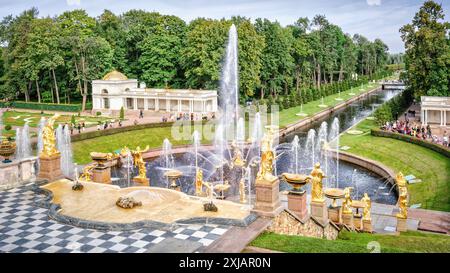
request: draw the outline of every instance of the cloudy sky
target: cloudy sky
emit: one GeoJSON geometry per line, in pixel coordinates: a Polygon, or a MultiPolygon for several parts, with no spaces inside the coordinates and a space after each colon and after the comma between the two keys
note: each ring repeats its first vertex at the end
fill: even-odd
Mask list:
{"type": "MultiPolygon", "coordinates": [[[[53,16],[66,10],[77,9],[86,9],[91,16],[98,16],[105,8],[119,14],[130,9],[144,9],[148,11],[157,11],[163,14],[177,15],[188,22],[197,17],[222,18],[228,18],[235,14],[255,19],[261,17],[279,21],[283,25],[292,24],[297,18],[306,16],[310,18],[317,14],[324,14],[333,23],[341,26],[344,31],[351,34],[359,33],[371,39],[380,38],[387,43],[392,53],[403,52],[404,48],[398,30],[403,25],[410,22],[415,13],[425,0],[146,0],[42,0],[34,1],[0,0],[0,18],[10,14],[17,15],[22,11],[33,6],[38,8],[41,16],[53,16]]],[[[450,1],[442,0],[436,0],[442,4],[448,22],[450,14],[450,1]]]]}

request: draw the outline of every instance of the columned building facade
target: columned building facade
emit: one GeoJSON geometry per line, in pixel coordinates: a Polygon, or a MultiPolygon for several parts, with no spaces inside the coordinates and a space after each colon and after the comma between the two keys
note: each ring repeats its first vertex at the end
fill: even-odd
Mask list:
{"type": "Polygon", "coordinates": [[[217,91],[213,90],[170,89],[166,89],[146,88],[144,84],[139,85],[137,79],[129,79],[124,75],[117,71],[112,71],[106,75],[102,80],[96,80],[92,81],[93,110],[102,111],[118,111],[122,107],[126,110],[145,110],[176,113],[217,113],[218,105],[217,91]]]}
{"type": "Polygon", "coordinates": [[[421,120],[424,125],[427,125],[450,126],[450,97],[443,97],[421,96],[421,120]]]}

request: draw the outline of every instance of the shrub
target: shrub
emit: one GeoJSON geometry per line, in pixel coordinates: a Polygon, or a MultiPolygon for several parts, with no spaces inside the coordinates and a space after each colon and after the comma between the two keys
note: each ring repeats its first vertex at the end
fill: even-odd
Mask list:
{"type": "Polygon", "coordinates": [[[388,104],[384,104],[381,106],[375,111],[374,116],[377,123],[380,126],[386,123],[387,122],[392,121],[393,117],[392,116],[392,111],[389,105],[388,104]]]}
{"type": "Polygon", "coordinates": [[[76,120],[74,115],[72,115],[71,118],[71,124],[75,125],[76,124],[76,120]]]}
{"type": "Polygon", "coordinates": [[[99,111],[97,111],[96,114],[96,116],[101,116],[103,114],[99,111]]]}
{"type": "Polygon", "coordinates": [[[3,128],[7,131],[8,131],[12,129],[12,126],[9,124],[8,124],[3,128]]]}
{"type": "Polygon", "coordinates": [[[124,120],[124,114],[125,116],[123,105],[120,110],[120,114],[119,118],[120,120],[124,120]]]}

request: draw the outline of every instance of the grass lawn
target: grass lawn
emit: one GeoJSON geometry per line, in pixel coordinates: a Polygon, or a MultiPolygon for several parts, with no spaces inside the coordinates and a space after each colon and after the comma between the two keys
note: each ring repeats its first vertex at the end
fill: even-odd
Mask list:
{"type": "Polygon", "coordinates": [[[249,245],[258,247],[291,253],[369,253],[373,251],[371,245],[379,243],[380,253],[402,252],[400,253],[410,252],[433,253],[450,253],[450,236],[444,235],[433,234],[415,231],[402,232],[400,236],[391,235],[360,233],[353,233],[345,231],[341,231],[337,240],[330,240],[297,236],[282,235],[271,233],[263,233],[249,245]]]}
{"type": "Polygon", "coordinates": [[[91,162],[90,153],[91,151],[100,152],[112,152],[125,146],[132,148],[139,146],[143,148],[148,144],[150,148],[161,147],[165,138],[168,138],[174,146],[177,145],[190,144],[192,140],[174,140],[172,137],[172,127],[162,127],[160,128],[151,128],[140,130],[136,130],[122,133],[85,140],[72,143],[74,158],[75,162],[79,164],[85,164],[91,162]]]}
{"type": "Polygon", "coordinates": [[[353,128],[365,132],[360,135],[352,135],[344,133],[340,140],[340,145],[351,147],[346,152],[351,153],[380,162],[391,168],[396,172],[401,172],[406,176],[412,174],[423,181],[420,183],[407,185],[410,195],[410,201],[409,205],[421,203],[421,208],[444,211],[450,211],[450,159],[438,153],[426,148],[413,144],[398,140],[370,135],[370,129],[376,126],[375,121],[366,119],[353,128]]]}
{"type": "Polygon", "coordinates": [[[341,92],[340,97],[344,100],[336,100],[336,98],[339,98],[339,94],[329,95],[331,96],[324,97],[324,104],[328,106],[324,108],[319,107],[322,103],[321,99],[314,101],[308,103],[303,105],[303,113],[308,115],[303,117],[295,115],[301,112],[301,106],[298,106],[282,110],[279,114],[279,124],[280,128],[284,128],[288,125],[292,124],[317,113],[329,107],[332,107],[338,104],[362,93],[370,90],[380,86],[378,83],[370,83],[365,85],[352,88],[343,92],[341,92]],[[354,93],[356,95],[350,95],[350,93],[354,93]]]}

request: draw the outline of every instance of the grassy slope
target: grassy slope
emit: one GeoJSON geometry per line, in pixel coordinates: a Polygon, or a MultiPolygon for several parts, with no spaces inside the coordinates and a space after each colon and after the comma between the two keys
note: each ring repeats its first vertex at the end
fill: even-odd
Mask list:
{"type": "MultiPolygon", "coordinates": [[[[282,110],[279,114],[279,124],[280,128],[286,127],[287,125],[292,124],[300,120],[308,117],[326,109],[318,106],[323,103],[320,98],[319,100],[313,101],[303,105],[303,113],[308,114],[308,116],[302,117],[295,115],[301,112],[301,106],[294,107],[282,110]]],[[[376,83],[364,85],[361,89],[361,86],[355,87],[349,90],[340,93],[340,97],[344,100],[342,101],[335,100],[339,97],[339,94],[329,95],[331,96],[324,97],[324,104],[329,107],[334,106],[342,102],[349,99],[362,93],[370,90],[379,86],[380,85],[376,83]],[[349,95],[349,93],[353,93],[356,95],[349,95]]]]}
{"type": "Polygon", "coordinates": [[[438,153],[426,148],[417,145],[394,139],[370,136],[370,128],[376,126],[375,122],[370,120],[365,120],[357,125],[355,129],[366,132],[361,135],[354,135],[344,134],[339,141],[341,146],[349,146],[350,148],[347,152],[362,156],[374,160],[379,161],[397,172],[401,171],[405,176],[411,174],[423,180],[421,183],[407,185],[411,196],[410,204],[422,203],[422,208],[445,211],[450,211],[450,159],[438,153]]]}
{"type": "Polygon", "coordinates": [[[342,231],[337,240],[330,240],[297,236],[282,235],[271,233],[264,233],[254,240],[251,244],[253,246],[291,253],[367,253],[372,251],[372,248],[368,247],[368,242],[375,242],[379,243],[381,252],[425,252],[427,253],[440,252],[450,253],[450,236],[411,231],[403,233],[399,236],[390,235],[359,233],[353,233],[342,231]]]}

